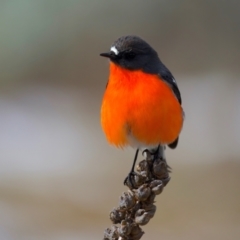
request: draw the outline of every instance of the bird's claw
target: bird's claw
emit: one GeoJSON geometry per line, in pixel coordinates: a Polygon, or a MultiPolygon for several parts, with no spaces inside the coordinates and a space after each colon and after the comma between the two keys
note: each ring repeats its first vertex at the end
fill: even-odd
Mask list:
{"type": "Polygon", "coordinates": [[[126,185],[130,187],[130,188],[134,188],[135,182],[134,177],[135,175],[136,177],[137,173],[133,171],[131,172],[127,175],[127,176],[124,181],[124,185],[126,185]]]}

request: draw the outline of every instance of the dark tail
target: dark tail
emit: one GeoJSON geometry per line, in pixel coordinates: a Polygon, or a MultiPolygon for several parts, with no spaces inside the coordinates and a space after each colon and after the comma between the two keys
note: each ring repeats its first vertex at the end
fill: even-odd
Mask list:
{"type": "Polygon", "coordinates": [[[175,141],[168,145],[170,147],[168,148],[175,149],[176,148],[178,144],[178,139],[179,139],[178,137],[175,141]]]}

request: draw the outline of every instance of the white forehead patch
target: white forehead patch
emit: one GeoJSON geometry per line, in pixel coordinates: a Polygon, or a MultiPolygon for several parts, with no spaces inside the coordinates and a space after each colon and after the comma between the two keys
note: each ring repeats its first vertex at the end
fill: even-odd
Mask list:
{"type": "Polygon", "coordinates": [[[117,50],[115,46],[112,46],[110,49],[110,51],[114,52],[117,56],[119,52],[118,50],[117,50]]]}

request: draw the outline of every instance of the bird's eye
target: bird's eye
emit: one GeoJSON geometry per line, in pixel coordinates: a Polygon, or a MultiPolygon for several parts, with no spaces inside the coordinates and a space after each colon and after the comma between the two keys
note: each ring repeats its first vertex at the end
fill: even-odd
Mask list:
{"type": "Polygon", "coordinates": [[[131,60],[135,58],[136,55],[137,54],[132,51],[129,52],[127,52],[124,54],[124,58],[128,60],[131,60]]]}

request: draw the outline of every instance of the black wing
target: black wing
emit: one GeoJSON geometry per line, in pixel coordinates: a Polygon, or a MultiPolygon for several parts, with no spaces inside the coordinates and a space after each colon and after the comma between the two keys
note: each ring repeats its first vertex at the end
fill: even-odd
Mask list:
{"type": "Polygon", "coordinates": [[[177,83],[175,79],[169,70],[162,64],[161,65],[161,66],[159,70],[159,76],[165,81],[169,84],[178,100],[181,105],[182,102],[181,95],[177,85],[177,83]]]}
{"type": "MultiPolygon", "coordinates": [[[[161,63],[161,68],[159,70],[159,75],[163,80],[167,82],[172,89],[174,93],[180,104],[182,104],[182,101],[180,92],[178,88],[177,83],[175,79],[169,70],[162,64],[161,63]]],[[[175,149],[177,147],[179,138],[179,136],[175,141],[168,145],[171,149],[175,149]]]]}

